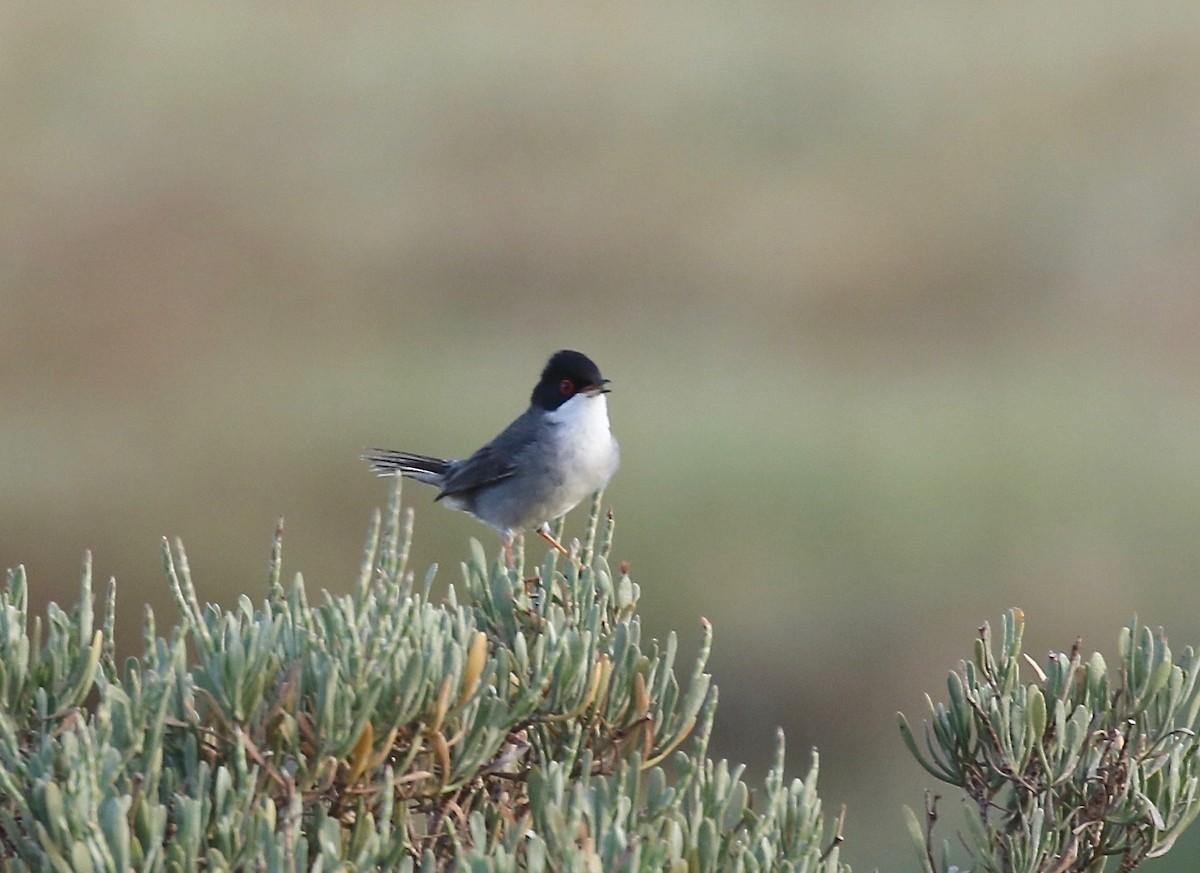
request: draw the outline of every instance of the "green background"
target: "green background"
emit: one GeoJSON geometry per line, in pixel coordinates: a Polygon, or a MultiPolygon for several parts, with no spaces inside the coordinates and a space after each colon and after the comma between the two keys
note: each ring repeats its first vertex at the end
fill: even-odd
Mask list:
{"type": "MultiPolygon", "coordinates": [[[[277,515],[286,516],[285,569],[336,592],[351,586],[370,512],[387,494],[357,457],[370,444],[454,456],[471,452],[521,410],[544,359],[561,346],[586,350],[614,382],[610,406],[624,461],[607,497],[617,512],[617,550],[642,586],[645,633],[677,631],[694,652],[702,614],[717,629],[712,668],[722,693],[714,749],[762,774],[781,724],[797,776],[812,745],[822,752],[821,793],[830,811],[849,803],[845,858],[858,870],[915,871],[899,805],[920,806],[927,779],[901,748],[893,713],[919,717],[983,622],[1021,605],[1034,657],[1083,641],[1112,658],[1118,629],[1135,613],[1182,645],[1200,638],[1200,5],[1092,2],[487,5],[5,5],[0,29],[0,565],[26,564],[39,600],[72,601],[83,549],[92,548],[100,577],[117,576],[124,651],[137,645],[143,601],[154,605],[161,629],[176,619],[161,575],[160,536],[183,537],[203,600],[264,595],[268,545],[277,515]]],[[[478,522],[431,504],[432,491],[413,484],[405,500],[418,510],[415,562],[454,582],[470,536],[497,543],[478,522]]],[[[1200,834],[1146,869],[1194,870],[1200,834]]]]}

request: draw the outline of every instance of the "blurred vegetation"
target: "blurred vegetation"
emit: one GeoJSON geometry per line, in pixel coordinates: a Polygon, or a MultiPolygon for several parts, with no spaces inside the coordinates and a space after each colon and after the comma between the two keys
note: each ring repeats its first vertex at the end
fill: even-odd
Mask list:
{"type": "MultiPolygon", "coordinates": [[[[860,867],[910,864],[898,786],[921,773],[895,744],[891,713],[911,708],[958,655],[956,634],[1018,602],[1039,619],[1026,644],[1034,652],[1064,638],[1104,639],[1133,612],[1180,638],[1197,639],[1200,493],[1200,297],[1195,292],[1200,224],[1200,11],[1178,0],[1136,8],[1103,0],[1060,4],[656,4],[652,10],[364,4],[327,10],[7,5],[0,13],[0,228],[0,564],[29,566],[35,605],[72,597],[78,553],[95,548],[97,572],[169,609],[145,542],[167,532],[187,539],[205,598],[228,604],[253,587],[271,520],[286,514],[309,581],[333,589],[354,576],[358,530],[381,494],[356,457],[376,443],[447,455],[470,452],[519,412],[545,355],[560,346],[585,349],[614,381],[611,409],[624,460],[609,497],[625,508],[619,558],[661,584],[643,593],[643,620],[657,633],[707,615],[724,635],[710,666],[726,691],[712,749],[766,772],[771,724],[824,754],[823,794],[856,810],[847,829],[860,867]]],[[[457,562],[477,524],[452,512],[423,512],[414,563],[457,562]]],[[[133,651],[141,630],[131,610],[118,623],[118,650],[133,651]]]]}

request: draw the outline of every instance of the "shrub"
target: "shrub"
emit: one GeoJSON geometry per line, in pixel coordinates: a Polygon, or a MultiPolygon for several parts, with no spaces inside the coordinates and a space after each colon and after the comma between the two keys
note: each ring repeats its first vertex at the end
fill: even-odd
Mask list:
{"type": "MultiPolygon", "coordinates": [[[[850,873],[840,860],[842,817],[829,829],[816,790],[817,756],[803,779],[785,780],[783,738],[764,784],[752,792],[740,767],[706,757],[718,693],[704,670],[713,635],[705,621],[695,663],[677,673],[677,637],[643,641],[637,611],[639,590],[624,568],[609,567],[614,522],[595,497],[584,535],[567,561],[551,550],[527,579],[523,549],[511,569],[473,542],[461,583],[437,603],[429,597],[435,566],[418,582],[407,566],[413,513],[401,512],[398,482],[385,513],[375,515],[352,594],[310,599],[300,575],[286,588],[281,579],[281,530],[274,538],[266,598],[258,607],[244,595],[231,611],[199,604],[183,548],[163,543],[164,564],[182,620],[163,638],[147,609],[141,655],[117,667],[112,643],[117,589],[110,582],[97,629],[89,558],[85,559],[79,603],[70,615],[52,603],[45,621],[28,613],[28,583],[21,567],[9,572],[0,600],[0,869],[67,873],[145,871],[596,871],[850,873]]],[[[904,715],[899,716],[902,739],[928,773],[965,792],[966,823],[958,838],[979,873],[1100,873],[1111,859],[1122,873],[1166,852],[1200,812],[1195,725],[1200,713],[1196,658],[1190,648],[1174,658],[1164,636],[1132,622],[1121,634],[1115,675],[1099,654],[1051,653],[1044,668],[1020,653],[1025,617],[1016,609],[1005,616],[999,653],[985,623],[971,659],[949,675],[947,703],[930,703],[922,751],[904,715]],[[1021,682],[1022,658],[1035,681],[1021,682]]],[[[926,873],[954,873],[949,839],[935,840],[939,797],[928,796],[923,817],[907,811],[909,829],[926,873]]]]}
{"type": "MultiPolygon", "coordinates": [[[[1025,616],[1015,608],[1004,617],[1001,648],[995,653],[988,625],[981,626],[973,660],[948,675],[949,702],[929,705],[932,720],[925,724],[925,753],[920,750],[903,714],[899,716],[901,733],[910,751],[931,775],[966,792],[966,827],[959,837],[973,859],[972,870],[1100,873],[1111,859],[1127,872],[1146,859],[1164,855],[1199,813],[1195,724],[1200,711],[1197,660],[1190,646],[1175,661],[1164,635],[1133,622],[1120,633],[1118,673],[1112,676],[1099,652],[1084,660],[1078,639],[1069,653],[1050,653],[1045,670],[1021,651],[1025,616]],[[1024,659],[1036,680],[1023,684],[1019,672],[1024,659]]],[[[908,824],[925,871],[940,873],[957,869],[949,861],[949,840],[937,847],[932,832],[938,818],[937,797],[927,797],[924,821],[907,809],[908,824]]]]}
{"type": "Polygon", "coordinates": [[[266,600],[257,606],[244,595],[231,611],[199,604],[182,546],[164,544],[165,568],[183,620],[163,638],[147,610],[142,655],[118,667],[112,650],[116,587],[109,585],[99,628],[95,627],[90,559],[85,560],[80,601],[71,615],[51,604],[46,623],[30,616],[23,569],[10,570],[0,606],[0,857],[3,868],[54,871],[200,870],[743,871],[847,872],[839,860],[840,832],[827,834],[816,789],[816,755],[805,779],[785,780],[782,739],[764,786],[753,792],[742,779],[743,768],[706,757],[717,693],[704,669],[712,638],[705,622],[697,661],[684,674],[676,673],[677,637],[644,641],[637,613],[638,585],[608,563],[614,525],[595,499],[576,562],[550,553],[527,581],[520,553],[515,569],[489,560],[476,541],[461,584],[437,604],[429,596],[434,569],[417,582],[407,565],[413,515],[400,512],[398,484],[385,514],[375,517],[353,594],[310,599],[300,576],[285,588],[280,575],[280,533],[275,538],[266,600]]]}

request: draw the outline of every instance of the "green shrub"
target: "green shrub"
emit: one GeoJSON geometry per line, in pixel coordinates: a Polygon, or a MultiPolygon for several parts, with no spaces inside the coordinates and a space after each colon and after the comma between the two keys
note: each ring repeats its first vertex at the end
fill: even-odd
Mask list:
{"type": "Polygon", "coordinates": [[[385,518],[376,515],[353,594],[310,602],[301,577],[285,588],[280,579],[280,538],[277,533],[266,601],[257,606],[245,595],[230,612],[198,603],[182,545],[164,545],[165,568],[183,619],[164,639],[147,612],[142,656],[117,668],[111,647],[116,588],[109,587],[100,629],[94,627],[90,561],[85,562],[80,603],[71,616],[51,604],[46,624],[28,615],[27,582],[21,568],[10,572],[0,611],[0,866],[41,871],[213,870],[730,871],[847,871],[838,859],[840,834],[826,835],[816,789],[816,757],[805,779],[784,780],[782,739],[765,785],[753,792],[741,778],[744,769],[705,756],[717,695],[704,668],[712,638],[706,623],[697,661],[682,676],[676,672],[676,637],[644,642],[637,613],[638,585],[608,565],[613,526],[595,498],[578,563],[550,554],[527,581],[521,554],[516,569],[489,562],[478,542],[463,569],[462,598],[454,586],[442,604],[428,599],[433,570],[418,584],[407,567],[412,512],[401,515],[398,485],[385,518]]]}
{"type": "MultiPolygon", "coordinates": [[[[302,578],[283,586],[277,531],[266,598],[258,607],[245,595],[230,612],[198,601],[182,546],[164,544],[165,571],[183,619],[163,638],[147,610],[142,655],[117,667],[113,646],[116,585],[109,586],[97,629],[89,558],[85,560],[79,604],[71,615],[51,603],[46,620],[29,616],[25,572],[11,570],[0,598],[0,870],[85,871],[589,871],[849,873],[840,860],[842,823],[826,828],[816,790],[817,756],[804,779],[784,780],[783,739],[763,786],[750,790],[742,768],[706,757],[717,693],[704,669],[712,639],[706,622],[696,663],[676,673],[677,638],[642,641],[636,583],[608,563],[614,525],[595,498],[576,561],[549,552],[527,579],[521,550],[514,569],[488,559],[478,542],[443,602],[430,601],[434,568],[418,583],[407,566],[413,515],[401,512],[398,483],[386,512],[375,517],[353,594],[310,602],[302,578]]],[[[1196,728],[1200,705],[1195,655],[1188,648],[1175,660],[1163,637],[1133,623],[1121,633],[1119,670],[1112,676],[1100,655],[1051,654],[1044,669],[1022,654],[1023,614],[1007,614],[998,655],[984,624],[971,660],[949,675],[949,702],[930,705],[923,752],[902,714],[901,736],[926,771],[965,792],[966,824],[958,838],[979,873],[1099,873],[1111,859],[1123,873],[1166,851],[1199,813],[1196,728]],[[1036,681],[1020,681],[1023,656],[1036,681]]],[[[930,796],[922,818],[908,810],[909,827],[926,873],[954,872],[949,839],[935,840],[938,798],[930,796]]]]}
{"type": "MultiPolygon", "coordinates": [[[[1083,660],[1078,639],[1069,653],[1050,653],[1045,670],[1021,651],[1025,616],[1016,608],[1005,616],[999,656],[993,649],[988,625],[981,627],[974,658],[949,675],[949,703],[929,704],[932,720],[925,725],[925,753],[921,752],[903,714],[898,717],[906,746],[931,775],[966,792],[966,828],[958,835],[973,859],[972,871],[1029,871],[1099,873],[1111,859],[1121,871],[1132,870],[1145,859],[1164,855],[1199,813],[1196,728],[1200,705],[1197,658],[1189,646],[1175,662],[1164,635],[1132,622],[1119,638],[1120,669],[1112,677],[1100,653],[1083,660]],[[1024,659],[1037,680],[1024,684],[1019,675],[1024,659]]],[[[927,797],[924,821],[907,809],[908,825],[926,872],[951,872],[949,840],[937,847],[932,831],[938,817],[936,797],[927,797]]]]}

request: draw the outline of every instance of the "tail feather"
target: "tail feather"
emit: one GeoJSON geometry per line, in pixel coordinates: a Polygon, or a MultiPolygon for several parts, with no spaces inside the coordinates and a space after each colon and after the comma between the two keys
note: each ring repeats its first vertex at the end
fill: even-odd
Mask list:
{"type": "Polygon", "coordinates": [[[440,485],[452,461],[444,459],[392,450],[373,448],[368,450],[362,455],[362,459],[370,463],[372,471],[381,476],[398,472],[407,477],[433,485],[440,485]]]}

